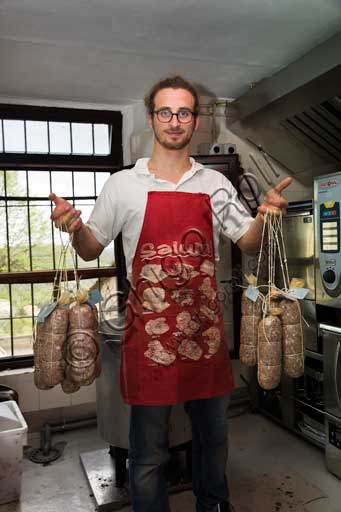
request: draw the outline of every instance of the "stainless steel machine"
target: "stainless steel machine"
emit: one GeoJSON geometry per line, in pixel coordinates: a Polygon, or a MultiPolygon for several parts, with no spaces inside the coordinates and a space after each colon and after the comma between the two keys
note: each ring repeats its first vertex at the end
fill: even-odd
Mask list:
{"type": "Polygon", "coordinates": [[[341,192],[341,173],[328,176],[323,176],[315,179],[314,188],[315,206],[316,230],[316,273],[317,295],[317,303],[323,305],[337,308],[341,308],[341,266],[340,243],[340,214],[341,192]]]}
{"type": "Polygon", "coordinates": [[[324,397],[325,425],[326,435],[325,442],[326,464],[328,469],[337,476],[341,477],[341,375],[341,356],[340,352],[341,344],[341,328],[325,324],[320,324],[319,328],[323,341],[324,352],[323,356],[324,372],[324,397]]]}
{"type": "Polygon", "coordinates": [[[316,254],[316,297],[319,324],[318,329],[323,355],[324,395],[326,464],[329,470],[337,476],[341,477],[341,341],[341,267],[340,234],[341,175],[341,173],[337,173],[332,175],[317,177],[314,182],[316,254]]]}
{"type": "MultiPolygon", "coordinates": [[[[308,321],[304,324],[305,332],[305,350],[318,351],[317,342],[315,288],[315,281],[314,256],[315,252],[314,241],[314,223],[313,206],[311,201],[290,203],[287,211],[287,215],[283,218],[283,239],[286,251],[287,261],[290,277],[300,278],[304,280],[304,286],[310,291],[302,302],[304,318],[308,321]]],[[[280,288],[284,286],[279,266],[277,266],[277,281],[280,288]]]]}

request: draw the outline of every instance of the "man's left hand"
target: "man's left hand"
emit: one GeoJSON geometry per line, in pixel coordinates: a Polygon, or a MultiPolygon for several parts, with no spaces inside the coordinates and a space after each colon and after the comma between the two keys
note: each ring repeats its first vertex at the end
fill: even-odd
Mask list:
{"type": "Polygon", "coordinates": [[[292,177],[288,177],[283,180],[275,187],[269,190],[264,197],[262,204],[258,208],[258,212],[264,214],[268,211],[275,214],[279,214],[281,211],[286,209],[289,203],[281,196],[281,192],[286,188],[292,183],[292,177]]]}

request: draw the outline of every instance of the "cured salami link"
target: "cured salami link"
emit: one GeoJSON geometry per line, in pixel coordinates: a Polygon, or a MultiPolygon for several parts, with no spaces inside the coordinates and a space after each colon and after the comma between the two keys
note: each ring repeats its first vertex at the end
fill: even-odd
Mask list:
{"type": "Polygon", "coordinates": [[[284,356],[289,356],[302,353],[302,331],[301,324],[296,325],[283,325],[282,330],[283,328],[283,350],[284,356]]]}
{"type": "Polygon", "coordinates": [[[51,333],[52,334],[65,334],[68,326],[68,318],[69,314],[68,310],[62,307],[57,306],[52,313],[48,316],[43,324],[37,324],[44,326],[47,334],[51,333]]]}
{"type": "Polygon", "coordinates": [[[240,359],[242,363],[248,366],[253,366],[257,364],[257,356],[258,334],[258,327],[260,320],[260,316],[242,316],[241,320],[240,337],[240,348],[239,353],[240,359]]]}
{"type": "Polygon", "coordinates": [[[303,332],[301,323],[294,325],[283,325],[283,368],[286,375],[293,378],[297,378],[303,375],[304,371],[304,353],[303,332]]]}
{"type": "Polygon", "coordinates": [[[281,365],[273,366],[269,366],[258,363],[258,382],[261,388],[265,390],[271,390],[278,386],[280,382],[281,378],[281,365]]]}
{"type": "MultiPolygon", "coordinates": [[[[65,359],[66,363],[65,374],[67,380],[83,386],[91,384],[98,375],[98,368],[97,359],[99,356],[98,333],[98,316],[96,307],[88,304],[77,304],[70,310],[69,321],[69,328],[67,342],[65,348],[65,359]]],[[[66,382],[65,387],[68,387],[66,382]]]]}
{"type": "Polygon", "coordinates": [[[58,334],[46,333],[46,330],[40,331],[38,327],[37,332],[43,336],[43,341],[40,345],[39,350],[41,361],[49,362],[55,362],[60,361],[63,357],[63,346],[65,342],[66,334],[58,334]]]}
{"type": "Polygon", "coordinates": [[[247,345],[241,344],[240,346],[239,353],[240,359],[242,363],[248,366],[255,366],[257,363],[257,347],[255,347],[251,345],[247,345]]]}
{"type": "Polygon", "coordinates": [[[70,309],[69,318],[69,331],[73,329],[89,329],[92,331],[98,328],[98,316],[97,309],[94,305],[93,307],[88,304],[84,303],[85,304],[78,304],[70,309]]]}
{"type": "Polygon", "coordinates": [[[283,325],[289,325],[300,324],[301,320],[301,309],[300,304],[298,300],[283,299],[280,303],[280,308],[282,309],[281,320],[283,325]]]}
{"type": "Polygon", "coordinates": [[[58,384],[61,383],[64,377],[64,368],[65,364],[63,360],[61,362],[55,363],[43,362],[42,367],[35,366],[34,375],[34,382],[37,388],[43,390],[54,388],[53,387],[58,384]]]}
{"type": "Polygon", "coordinates": [[[260,317],[262,313],[262,301],[260,297],[257,298],[256,302],[254,302],[247,297],[246,295],[246,291],[244,290],[242,295],[241,310],[243,316],[256,316],[260,317]]]}
{"type": "Polygon", "coordinates": [[[281,322],[277,316],[270,315],[262,319],[259,324],[258,331],[258,380],[259,384],[263,389],[268,390],[273,389],[279,385],[281,376],[282,348],[282,329],[281,322]]]}
{"type": "Polygon", "coordinates": [[[61,383],[62,391],[63,389],[64,393],[69,394],[77,392],[80,388],[81,387],[79,384],[64,378],[64,379],[61,383]]]}
{"type": "Polygon", "coordinates": [[[36,336],[33,347],[34,357],[34,381],[37,388],[42,390],[49,389],[63,381],[65,364],[63,357],[63,352],[66,339],[68,322],[68,310],[60,307],[58,307],[45,319],[44,323],[37,324],[36,336]]]}
{"type": "Polygon", "coordinates": [[[268,366],[275,366],[280,365],[282,356],[282,347],[280,343],[259,342],[258,348],[259,360],[264,364],[268,366]]]}
{"type": "Polygon", "coordinates": [[[283,366],[283,370],[286,375],[292,378],[296,378],[301,377],[304,373],[304,355],[302,354],[296,354],[292,355],[288,355],[284,357],[283,366]]]}
{"type": "Polygon", "coordinates": [[[245,345],[249,345],[257,347],[258,333],[258,326],[260,321],[260,317],[252,316],[243,316],[241,320],[241,333],[240,331],[241,344],[245,345]]]}

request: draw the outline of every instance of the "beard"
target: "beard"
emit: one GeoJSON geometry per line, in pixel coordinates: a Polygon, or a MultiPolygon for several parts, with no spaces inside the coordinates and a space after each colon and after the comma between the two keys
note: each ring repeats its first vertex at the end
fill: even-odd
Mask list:
{"type": "Polygon", "coordinates": [[[157,130],[153,122],[154,135],[159,144],[164,148],[170,150],[179,150],[183,149],[188,146],[191,140],[192,136],[194,132],[194,124],[191,130],[187,132],[183,130],[173,130],[169,129],[165,131],[157,130]],[[183,136],[179,140],[175,141],[168,140],[167,137],[173,133],[181,133],[182,131],[183,136]]]}

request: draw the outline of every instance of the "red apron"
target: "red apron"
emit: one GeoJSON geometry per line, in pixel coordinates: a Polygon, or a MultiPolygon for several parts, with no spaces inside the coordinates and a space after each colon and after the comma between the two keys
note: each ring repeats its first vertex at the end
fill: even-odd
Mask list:
{"type": "Polygon", "coordinates": [[[121,374],[121,388],[123,399],[130,405],[170,405],[201,398],[208,398],[224,394],[233,387],[232,367],[224,334],[223,318],[217,294],[211,204],[209,195],[202,193],[168,192],[149,192],[143,225],[133,262],[131,288],[127,303],[125,330],[122,343],[121,374]]]}

